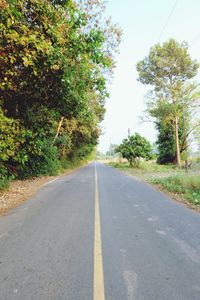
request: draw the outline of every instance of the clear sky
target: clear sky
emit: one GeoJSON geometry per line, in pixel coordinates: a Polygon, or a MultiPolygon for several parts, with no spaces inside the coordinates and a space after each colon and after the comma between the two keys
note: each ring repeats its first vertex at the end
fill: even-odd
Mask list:
{"type": "Polygon", "coordinates": [[[184,40],[188,42],[190,46],[189,50],[192,57],[200,61],[200,0],[112,0],[108,0],[107,12],[115,23],[119,24],[123,31],[122,42],[120,48],[120,53],[117,57],[117,65],[110,89],[110,97],[107,101],[105,118],[102,124],[103,134],[100,138],[98,149],[104,152],[108,149],[110,143],[119,144],[128,134],[128,128],[130,128],[131,133],[138,132],[147,138],[153,143],[156,138],[156,132],[154,129],[153,124],[147,123],[142,124],[139,119],[145,107],[144,102],[144,97],[148,88],[137,81],[136,63],[147,55],[151,46],[158,42],[164,42],[170,38],[174,38],[181,43],[184,40]],[[173,9],[170,19],[169,16],[173,9]]]}

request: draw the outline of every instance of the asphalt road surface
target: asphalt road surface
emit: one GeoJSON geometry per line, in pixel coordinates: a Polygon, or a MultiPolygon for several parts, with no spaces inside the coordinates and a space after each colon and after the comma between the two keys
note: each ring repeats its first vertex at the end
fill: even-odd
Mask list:
{"type": "Polygon", "coordinates": [[[16,209],[12,210],[7,216],[0,218],[0,300],[86,300],[155,300],[200,300],[200,215],[187,208],[183,205],[175,202],[146,184],[105,165],[97,163],[93,163],[78,170],[67,176],[59,178],[43,186],[34,197],[16,209]]]}

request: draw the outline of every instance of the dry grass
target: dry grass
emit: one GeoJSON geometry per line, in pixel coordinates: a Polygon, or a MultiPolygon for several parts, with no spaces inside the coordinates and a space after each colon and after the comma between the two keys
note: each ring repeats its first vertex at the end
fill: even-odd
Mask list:
{"type": "Polygon", "coordinates": [[[200,172],[199,168],[191,171],[186,175],[185,170],[181,169],[177,169],[175,165],[159,165],[153,162],[141,162],[140,168],[132,168],[126,163],[121,163],[111,162],[110,165],[119,169],[133,176],[141,178],[149,183],[153,184],[164,192],[170,193],[170,196],[176,200],[186,203],[189,207],[194,208],[199,212],[200,206],[200,172]]]}
{"type": "Polygon", "coordinates": [[[8,189],[0,191],[0,215],[5,215],[11,208],[15,208],[16,207],[34,195],[41,186],[56,177],[49,176],[47,177],[42,177],[29,180],[16,180],[11,182],[8,189]]]}

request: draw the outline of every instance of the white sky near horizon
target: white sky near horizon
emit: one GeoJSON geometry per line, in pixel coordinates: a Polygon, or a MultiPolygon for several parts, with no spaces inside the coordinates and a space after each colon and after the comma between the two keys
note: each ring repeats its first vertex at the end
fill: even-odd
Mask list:
{"type": "Polygon", "coordinates": [[[192,58],[200,61],[200,0],[126,0],[108,0],[107,14],[111,16],[114,23],[116,23],[122,28],[123,32],[122,41],[120,47],[120,53],[116,58],[117,63],[112,83],[109,89],[110,93],[110,97],[107,101],[105,118],[101,125],[103,133],[99,140],[98,150],[105,152],[109,149],[110,143],[115,144],[119,144],[128,134],[128,128],[130,128],[131,134],[138,132],[152,142],[156,141],[156,132],[152,123],[141,123],[139,118],[142,114],[145,108],[144,97],[148,88],[137,81],[137,75],[136,66],[137,62],[145,57],[149,53],[150,47],[159,42],[163,42],[171,38],[175,38],[178,42],[186,41],[190,46],[189,51],[192,58]],[[165,27],[165,25],[170,14],[175,5],[174,11],[165,27]],[[161,32],[162,34],[159,40],[161,32]]]}

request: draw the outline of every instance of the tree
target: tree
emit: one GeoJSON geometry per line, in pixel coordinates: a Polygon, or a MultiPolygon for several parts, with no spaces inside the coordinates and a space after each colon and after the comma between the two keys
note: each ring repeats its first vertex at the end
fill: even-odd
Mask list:
{"type": "MultiPolygon", "coordinates": [[[[151,48],[148,56],[137,64],[137,70],[139,74],[139,81],[144,84],[154,86],[151,96],[151,100],[147,109],[148,113],[155,118],[157,118],[158,114],[164,118],[163,120],[172,126],[174,134],[174,138],[176,147],[175,156],[176,154],[176,162],[179,167],[181,166],[180,152],[179,127],[182,119],[191,115],[191,108],[197,107],[197,102],[199,99],[199,92],[198,85],[189,81],[197,74],[197,72],[199,65],[196,60],[192,60],[188,52],[188,47],[186,43],[179,44],[175,39],[171,39],[162,45],[158,44],[151,48]]],[[[185,135],[186,137],[191,130],[189,129],[185,135]]],[[[185,122],[189,127],[189,119],[185,122]]]]}
{"type": "Polygon", "coordinates": [[[156,120],[155,124],[156,128],[158,131],[157,139],[156,143],[158,152],[157,155],[157,162],[160,164],[174,163],[176,159],[175,154],[175,144],[173,128],[162,120],[156,120]]]}
{"type": "Polygon", "coordinates": [[[157,101],[151,100],[147,103],[147,111],[150,116],[155,120],[155,125],[159,132],[157,141],[159,152],[158,160],[161,162],[176,162],[176,135],[174,134],[175,128],[175,117],[178,116],[178,135],[179,147],[180,155],[184,153],[190,145],[194,137],[195,132],[198,130],[200,124],[199,113],[199,104],[200,94],[199,90],[198,85],[189,83],[184,86],[180,92],[180,100],[177,101],[176,105],[173,105],[166,100],[165,98],[157,99],[157,101]]]}
{"type": "Polygon", "coordinates": [[[127,159],[131,167],[133,165],[137,167],[139,165],[139,161],[142,157],[143,158],[147,160],[151,159],[152,155],[152,149],[149,141],[148,140],[137,133],[133,134],[135,135],[130,136],[122,141],[122,143],[116,148],[115,152],[117,153],[121,153],[122,157],[127,159]]]}
{"type": "Polygon", "coordinates": [[[2,0],[0,4],[0,63],[1,67],[0,78],[0,141],[3,141],[1,147],[5,154],[0,156],[0,165],[5,167],[14,166],[20,176],[47,174],[49,169],[51,173],[54,167],[59,169],[59,163],[63,160],[82,159],[88,156],[96,146],[100,132],[99,123],[103,118],[105,110],[104,105],[108,96],[107,85],[108,76],[113,68],[116,48],[119,42],[117,27],[108,23],[105,32],[100,23],[97,28],[91,20],[92,11],[88,8],[87,13],[72,0],[11,0],[2,0]],[[107,39],[107,31],[113,34],[110,43],[107,39]],[[5,127],[7,134],[2,135],[5,127]]]}

